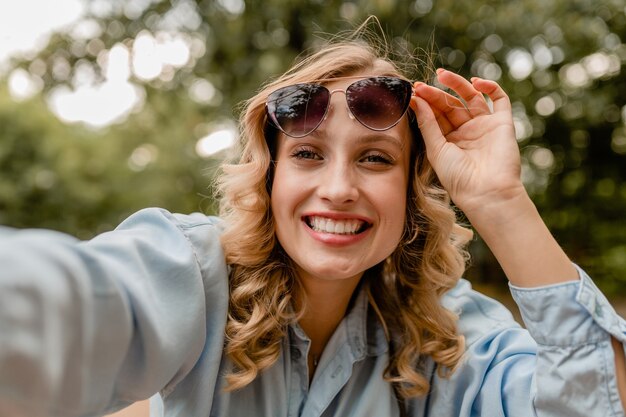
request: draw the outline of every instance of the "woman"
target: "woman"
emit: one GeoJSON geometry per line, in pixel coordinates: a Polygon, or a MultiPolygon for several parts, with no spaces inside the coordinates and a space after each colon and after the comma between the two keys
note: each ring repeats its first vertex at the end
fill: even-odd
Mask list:
{"type": "Polygon", "coordinates": [[[437,79],[464,100],[422,83],[410,84],[389,60],[356,40],[331,45],[300,63],[249,100],[242,117],[243,151],[240,163],[226,166],[220,184],[223,199],[220,219],[197,214],[186,216],[149,208],[130,217],[115,230],[84,243],[52,232],[3,230],[0,241],[0,414],[15,416],[89,416],[105,414],[158,392],[164,403],[154,402],[153,413],[169,416],[525,416],[622,416],[618,384],[622,387],[625,325],[584,273],[572,265],[547,230],[520,182],[520,164],[508,98],[496,83],[479,79],[469,81],[441,69],[437,79]],[[468,283],[460,279],[466,257],[463,247],[472,234],[456,223],[449,196],[464,213],[494,253],[508,277],[529,330],[521,329],[502,306],[472,291],[468,283]],[[493,102],[492,112],[483,94],[493,102]]]}

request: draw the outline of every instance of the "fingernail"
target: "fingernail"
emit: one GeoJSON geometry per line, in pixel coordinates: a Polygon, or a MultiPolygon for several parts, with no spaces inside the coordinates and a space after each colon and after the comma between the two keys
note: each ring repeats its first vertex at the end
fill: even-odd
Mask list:
{"type": "Polygon", "coordinates": [[[440,74],[446,70],[442,68],[438,68],[436,71],[437,74],[440,74]]]}
{"type": "Polygon", "coordinates": [[[473,84],[474,81],[481,79],[477,77],[471,77],[470,80],[473,84]]]}

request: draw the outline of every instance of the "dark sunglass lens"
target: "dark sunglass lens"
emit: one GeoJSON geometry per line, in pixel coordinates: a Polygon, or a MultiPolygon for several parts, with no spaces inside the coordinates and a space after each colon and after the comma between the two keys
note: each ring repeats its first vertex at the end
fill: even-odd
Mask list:
{"type": "Polygon", "coordinates": [[[289,136],[298,137],[305,136],[313,131],[322,121],[326,112],[329,101],[329,92],[325,87],[314,84],[299,84],[279,89],[270,95],[267,102],[268,112],[274,123],[284,132],[289,136]]]}
{"type": "Polygon", "coordinates": [[[349,86],[347,90],[347,95],[348,105],[352,113],[361,123],[370,128],[376,130],[385,130],[390,128],[398,122],[407,110],[411,95],[411,84],[407,81],[398,78],[390,77],[376,77],[358,81],[349,86]]]}

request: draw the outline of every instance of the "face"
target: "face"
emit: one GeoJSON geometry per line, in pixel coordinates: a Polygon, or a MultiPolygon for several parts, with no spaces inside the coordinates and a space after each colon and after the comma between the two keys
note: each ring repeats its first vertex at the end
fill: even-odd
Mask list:
{"type": "MultiPolygon", "coordinates": [[[[395,126],[388,130],[378,132],[369,129],[350,116],[344,93],[336,92],[332,94],[328,116],[315,131],[302,138],[293,138],[280,133],[277,138],[277,159],[271,197],[271,207],[275,221],[277,238],[286,252],[295,263],[300,278],[309,282],[332,280],[358,281],[365,270],[387,258],[397,247],[404,227],[410,153],[411,136],[406,116],[395,126]]],[[[327,84],[330,90],[343,90],[356,79],[345,79],[327,84]]]]}

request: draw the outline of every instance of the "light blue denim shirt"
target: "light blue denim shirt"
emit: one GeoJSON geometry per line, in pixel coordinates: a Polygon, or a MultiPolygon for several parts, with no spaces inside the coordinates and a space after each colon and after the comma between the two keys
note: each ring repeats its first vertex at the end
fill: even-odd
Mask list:
{"type": "MultiPolygon", "coordinates": [[[[358,294],[353,306],[328,343],[309,387],[306,360],[310,340],[298,325],[290,326],[279,360],[245,388],[231,393],[224,392],[224,372],[229,363],[223,357],[224,335],[228,303],[227,268],[219,242],[220,220],[202,215],[174,215],[159,209],[146,209],[130,217],[115,230],[85,242],[51,231],[0,229],[0,417],[99,416],[159,393],[152,401],[152,415],[186,417],[399,416],[398,404],[389,384],[382,379],[389,353],[383,330],[370,310],[364,293],[358,294]]],[[[406,401],[407,415],[424,417],[567,416],[624,416],[618,394],[610,335],[625,343],[626,325],[583,271],[580,281],[532,289],[511,288],[529,330],[522,329],[502,305],[472,290],[468,282],[463,280],[441,300],[445,306],[460,315],[459,330],[465,336],[467,348],[461,367],[447,379],[439,376],[431,359],[424,357],[421,365],[432,386],[428,395],[406,401]]]]}

